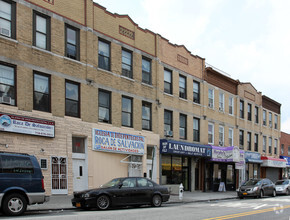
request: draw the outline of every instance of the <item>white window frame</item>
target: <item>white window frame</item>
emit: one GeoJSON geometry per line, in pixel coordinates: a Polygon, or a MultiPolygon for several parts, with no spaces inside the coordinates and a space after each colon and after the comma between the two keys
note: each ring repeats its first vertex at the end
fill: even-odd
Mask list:
{"type": "Polygon", "coordinates": [[[224,111],[224,100],[225,96],[223,92],[220,92],[219,95],[219,111],[225,112],[224,111]]]}
{"type": "Polygon", "coordinates": [[[233,97],[229,97],[229,113],[231,115],[233,115],[234,111],[234,103],[233,105],[234,101],[234,98],[233,97]],[[231,112],[230,110],[231,108],[232,110],[231,112]]]}
{"type": "Polygon", "coordinates": [[[234,129],[233,128],[229,128],[229,146],[233,146],[233,141],[234,133],[234,129]]]}
{"type": "Polygon", "coordinates": [[[209,122],[208,125],[208,136],[211,135],[212,135],[212,142],[211,142],[208,140],[209,145],[210,144],[214,144],[214,124],[209,122]],[[212,129],[211,130],[209,129],[210,125],[212,129]]]}
{"type": "Polygon", "coordinates": [[[263,147],[262,152],[265,153],[266,153],[267,150],[266,147],[267,142],[266,144],[267,138],[266,136],[263,136],[263,147]]]}
{"type": "Polygon", "coordinates": [[[219,146],[224,146],[224,127],[223,126],[219,126],[219,146]]]}
{"type": "Polygon", "coordinates": [[[208,90],[208,107],[214,109],[214,89],[210,88],[208,90]],[[212,97],[209,96],[212,95],[212,97]]]}

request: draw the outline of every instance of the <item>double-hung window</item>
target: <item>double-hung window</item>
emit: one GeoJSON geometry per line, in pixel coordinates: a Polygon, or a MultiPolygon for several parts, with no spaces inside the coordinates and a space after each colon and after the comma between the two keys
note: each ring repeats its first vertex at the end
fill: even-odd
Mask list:
{"type": "Polygon", "coordinates": [[[269,137],[269,144],[268,142],[269,146],[269,150],[268,148],[269,152],[268,150],[269,154],[272,154],[272,137],[269,137]]]}
{"type": "Polygon", "coordinates": [[[200,140],[200,119],[197,118],[193,118],[193,141],[199,142],[200,140]]]}
{"type": "Polygon", "coordinates": [[[196,81],[193,81],[193,102],[196,103],[200,104],[200,83],[196,81]]]}
{"type": "Polygon", "coordinates": [[[219,95],[219,111],[224,112],[224,93],[220,92],[219,95]]]}
{"type": "Polygon", "coordinates": [[[11,38],[15,39],[16,37],[16,6],[15,2],[6,0],[0,0],[0,35],[11,38]]]}
{"type": "Polygon", "coordinates": [[[212,123],[208,123],[208,143],[210,144],[214,144],[214,124],[212,123]]]}
{"type": "Polygon", "coordinates": [[[179,131],[180,139],[186,139],[187,137],[187,116],[183,114],[180,114],[179,121],[180,122],[179,131]]]}
{"type": "Polygon", "coordinates": [[[34,72],[34,84],[33,103],[33,109],[36,110],[42,111],[49,112],[51,111],[51,107],[50,102],[51,98],[50,93],[51,95],[50,88],[50,76],[48,75],[36,72],[34,72]]]}
{"type": "Polygon", "coordinates": [[[266,136],[263,136],[263,153],[266,153],[266,136]]]}
{"type": "Polygon", "coordinates": [[[133,123],[132,117],[133,109],[133,102],[132,98],[127,97],[123,96],[122,99],[122,126],[132,127],[133,123]]]}
{"type": "Polygon", "coordinates": [[[0,64],[0,103],[5,104],[12,105],[16,105],[16,91],[15,72],[15,67],[6,65],[0,64]]]}
{"type": "Polygon", "coordinates": [[[266,126],[266,110],[263,110],[263,125],[266,126]]]}
{"type": "Polygon", "coordinates": [[[151,103],[146,102],[142,102],[142,129],[145,130],[152,130],[152,112],[151,112],[152,110],[151,103]]]}
{"type": "Polygon", "coordinates": [[[165,69],[164,72],[164,92],[170,94],[172,94],[172,72],[168,70],[165,69]]]}
{"type": "Polygon", "coordinates": [[[251,151],[252,140],[251,136],[251,132],[248,132],[247,135],[247,150],[250,151],[251,151]]]}
{"type": "Polygon", "coordinates": [[[274,141],[274,154],[277,154],[277,152],[278,140],[276,138],[274,141]]]}
{"type": "Polygon", "coordinates": [[[248,109],[247,114],[247,119],[250,121],[252,121],[252,106],[249,102],[248,104],[248,108],[247,111],[248,109]]]}
{"type": "Polygon", "coordinates": [[[208,89],[208,107],[213,109],[214,107],[214,90],[212,89],[208,89]]]}
{"type": "Polygon", "coordinates": [[[81,59],[80,58],[80,34],[79,29],[76,28],[69,25],[66,25],[65,29],[66,39],[65,43],[66,45],[66,57],[77,60],[81,59]]]}
{"type": "Polygon", "coordinates": [[[274,124],[274,128],[277,129],[278,129],[278,115],[273,116],[275,117],[274,121],[275,119],[274,124]]]}
{"type": "Polygon", "coordinates": [[[244,116],[244,101],[242,100],[240,100],[240,118],[242,118],[243,120],[244,116]]]}
{"type": "Polygon", "coordinates": [[[219,146],[224,146],[224,127],[223,126],[219,126],[219,146]]]}
{"type": "Polygon", "coordinates": [[[181,75],[179,77],[179,97],[185,99],[186,99],[186,77],[185,77],[181,75]]]}
{"type": "Polygon", "coordinates": [[[150,85],[152,84],[151,73],[151,60],[144,58],[142,58],[142,82],[150,85]]]}
{"type": "Polygon", "coordinates": [[[99,111],[98,118],[99,122],[111,123],[111,92],[103,90],[99,90],[99,96],[98,94],[99,100],[99,108],[98,106],[99,111]]]}
{"type": "Polygon", "coordinates": [[[233,115],[233,114],[234,108],[233,110],[234,106],[234,98],[233,97],[229,97],[229,114],[232,115],[233,115]]]}
{"type": "Polygon", "coordinates": [[[133,78],[132,61],[132,52],[128,51],[123,49],[122,52],[122,75],[132,79],[133,78]]]}
{"type": "Polygon", "coordinates": [[[80,117],[80,88],[79,84],[74,82],[68,81],[66,81],[65,84],[65,115],[75,117],[80,117]]]}
{"type": "Polygon", "coordinates": [[[241,130],[239,132],[239,144],[242,149],[244,145],[244,132],[245,131],[241,130]]]}
{"type": "Polygon", "coordinates": [[[33,45],[39,48],[47,50],[50,50],[50,17],[46,16],[34,11],[33,16],[33,45]]]}
{"type": "Polygon", "coordinates": [[[233,128],[229,128],[229,146],[233,146],[233,136],[234,132],[233,128]]]}
{"type": "Polygon", "coordinates": [[[254,139],[254,151],[257,152],[258,152],[258,142],[259,144],[258,136],[259,138],[258,134],[255,134],[254,139]]]}
{"type": "Polygon", "coordinates": [[[165,136],[172,136],[173,124],[172,111],[164,110],[164,130],[165,136]]]}
{"type": "Polygon", "coordinates": [[[99,38],[98,47],[98,67],[102,69],[110,71],[110,43],[107,42],[100,39],[99,38]]]}
{"type": "Polygon", "coordinates": [[[255,123],[259,123],[259,107],[257,106],[255,106],[255,123]]]}
{"type": "Polygon", "coordinates": [[[269,112],[269,127],[272,128],[272,114],[273,113],[269,112]]]}

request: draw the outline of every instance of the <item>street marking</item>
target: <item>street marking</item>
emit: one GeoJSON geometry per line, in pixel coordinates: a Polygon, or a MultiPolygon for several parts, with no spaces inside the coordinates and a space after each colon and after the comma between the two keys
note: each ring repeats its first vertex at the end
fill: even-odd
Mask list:
{"type": "Polygon", "coordinates": [[[274,207],[266,209],[261,210],[257,210],[248,212],[234,214],[228,215],[217,217],[216,217],[205,219],[203,220],[221,220],[234,218],[246,216],[258,214],[267,212],[276,211],[284,209],[290,208],[290,205],[288,205],[286,206],[274,207]]]}
{"type": "Polygon", "coordinates": [[[257,206],[254,208],[252,209],[258,209],[262,207],[269,205],[267,204],[263,204],[259,206],[257,206]]]}

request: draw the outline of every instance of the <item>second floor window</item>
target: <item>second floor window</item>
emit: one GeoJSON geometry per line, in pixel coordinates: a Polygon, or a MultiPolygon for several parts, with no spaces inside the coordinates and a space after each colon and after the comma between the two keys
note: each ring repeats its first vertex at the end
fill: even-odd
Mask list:
{"type": "Polygon", "coordinates": [[[179,121],[180,122],[179,131],[180,139],[186,139],[187,137],[187,128],[186,130],[187,124],[187,116],[182,114],[180,114],[179,121]]]}
{"type": "Polygon", "coordinates": [[[208,89],[208,107],[210,108],[214,108],[214,90],[212,89],[208,89]]]}
{"type": "Polygon", "coordinates": [[[248,103],[248,109],[247,114],[248,116],[247,118],[250,122],[252,119],[252,105],[248,103]]]}
{"type": "Polygon", "coordinates": [[[193,141],[199,142],[200,140],[200,119],[197,118],[193,118],[193,141]]]}
{"type": "Polygon", "coordinates": [[[151,61],[147,59],[143,58],[142,59],[142,82],[150,85],[152,84],[151,79],[151,61]]]}
{"type": "Polygon", "coordinates": [[[251,134],[249,131],[247,134],[247,150],[250,151],[251,151],[251,145],[252,143],[251,138],[251,134]]]}
{"type": "Polygon", "coordinates": [[[186,77],[180,75],[179,78],[179,97],[185,99],[186,99],[186,77]]]}
{"type": "Polygon", "coordinates": [[[170,94],[172,94],[172,72],[168,70],[164,70],[164,92],[170,94]]]}
{"type": "Polygon", "coordinates": [[[214,144],[214,124],[210,123],[208,123],[208,143],[210,144],[214,144]]]}
{"type": "Polygon", "coordinates": [[[269,146],[269,150],[268,148],[269,152],[268,150],[269,154],[272,154],[272,139],[273,138],[269,137],[269,144],[268,142],[269,146]]]}
{"type": "Polygon", "coordinates": [[[219,126],[219,146],[224,146],[224,127],[223,126],[219,126]]]}
{"type": "Polygon", "coordinates": [[[98,111],[99,109],[98,118],[99,122],[111,123],[111,92],[106,91],[102,90],[99,90],[98,100],[99,104],[98,111]]]}
{"type": "Polygon", "coordinates": [[[263,136],[263,150],[262,148],[263,153],[266,153],[266,136],[263,136]]]}
{"type": "Polygon", "coordinates": [[[145,130],[152,130],[152,119],[151,104],[146,102],[142,102],[142,129],[145,130]]]}
{"type": "Polygon", "coordinates": [[[132,115],[133,111],[132,113],[133,107],[132,102],[133,102],[131,98],[126,97],[122,97],[122,126],[132,127],[133,126],[132,121],[132,115]]]}
{"type": "Polygon", "coordinates": [[[240,118],[242,118],[243,120],[244,116],[244,101],[242,100],[240,100],[240,118]]]}
{"type": "Polygon", "coordinates": [[[70,116],[76,117],[80,117],[80,101],[79,97],[80,97],[79,89],[79,85],[80,84],[69,81],[66,81],[65,86],[66,87],[65,94],[66,99],[65,100],[65,115],[70,116]]]}
{"type": "Polygon", "coordinates": [[[33,19],[33,45],[42,49],[49,50],[50,50],[50,18],[46,16],[40,14],[36,12],[34,12],[33,17],[34,21],[33,19]]]}
{"type": "Polygon", "coordinates": [[[165,136],[172,136],[173,125],[172,112],[173,111],[164,110],[164,130],[165,136]]]}
{"type": "Polygon", "coordinates": [[[259,144],[258,138],[258,134],[255,134],[254,139],[254,151],[258,152],[258,142],[259,144]]]}
{"type": "Polygon", "coordinates": [[[16,7],[14,2],[10,1],[8,1],[0,0],[0,35],[11,38],[15,39],[16,37],[16,7]]]}
{"type": "Polygon", "coordinates": [[[274,154],[277,154],[277,152],[278,140],[276,138],[274,141],[274,154]]]}
{"type": "Polygon", "coordinates": [[[193,102],[201,104],[200,103],[200,83],[196,81],[193,81],[193,102]]]}
{"type": "Polygon", "coordinates": [[[242,149],[244,145],[244,132],[245,131],[241,130],[239,132],[239,144],[242,149]]]}
{"type": "Polygon", "coordinates": [[[123,49],[122,52],[122,75],[132,79],[133,78],[132,61],[132,52],[130,52],[126,50],[123,49]]]}
{"type": "Polygon", "coordinates": [[[66,25],[66,43],[65,41],[66,47],[66,56],[72,59],[79,60],[80,58],[79,54],[80,52],[80,48],[79,41],[80,43],[79,36],[79,29],[73,27],[68,25],[66,25]]]}
{"type": "Polygon", "coordinates": [[[15,76],[15,68],[11,66],[3,65],[0,64],[0,103],[5,104],[12,105],[16,105],[16,95],[15,76]]]}
{"type": "Polygon", "coordinates": [[[232,128],[229,128],[229,146],[233,146],[233,134],[234,132],[232,128]]]}
{"type": "Polygon", "coordinates": [[[288,156],[290,156],[290,146],[288,146],[288,156]]]}
{"type": "Polygon", "coordinates": [[[34,85],[33,104],[33,109],[41,111],[50,112],[50,76],[44,74],[34,73],[34,85]]]}
{"type": "Polygon", "coordinates": [[[284,144],[281,144],[281,155],[284,155],[284,144]]]}
{"type": "Polygon", "coordinates": [[[99,40],[98,45],[98,67],[102,69],[110,71],[110,43],[109,43],[105,41],[99,40]]]}

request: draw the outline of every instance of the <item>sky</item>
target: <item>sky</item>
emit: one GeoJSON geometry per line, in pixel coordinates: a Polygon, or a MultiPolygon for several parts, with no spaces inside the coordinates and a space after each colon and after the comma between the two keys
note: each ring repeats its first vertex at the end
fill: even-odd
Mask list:
{"type": "Polygon", "coordinates": [[[288,68],[287,63],[290,64],[290,15],[289,11],[290,5],[290,0],[121,0],[93,0],[97,3],[108,9],[108,11],[122,15],[129,15],[132,20],[144,29],[148,29],[164,37],[174,44],[183,45],[193,54],[205,58],[206,62],[228,74],[233,79],[238,79],[242,82],[250,82],[258,91],[281,104],[281,131],[285,132],[290,134],[290,67],[288,68]]]}

